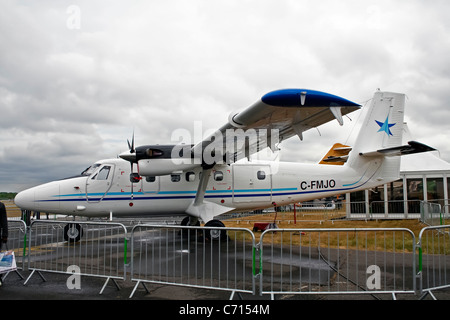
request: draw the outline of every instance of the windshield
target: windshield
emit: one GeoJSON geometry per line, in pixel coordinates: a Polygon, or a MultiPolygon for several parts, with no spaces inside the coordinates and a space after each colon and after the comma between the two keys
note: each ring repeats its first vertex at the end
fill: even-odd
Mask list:
{"type": "Polygon", "coordinates": [[[93,165],[84,170],[81,174],[81,175],[85,176],[89,176],[102,164],[97,164],[97,163],[93,165]]]}

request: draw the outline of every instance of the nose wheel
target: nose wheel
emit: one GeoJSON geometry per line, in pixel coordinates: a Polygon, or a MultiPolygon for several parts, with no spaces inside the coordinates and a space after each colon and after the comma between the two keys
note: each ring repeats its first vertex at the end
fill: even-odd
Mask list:
{"type": "Polygon", "coordinates": [[[76,242],[80,241],[80,240],[83,235],[83,230],[80,224],[76,224],[74,223],[72,224],[67,224],[64,228],[64,237],[65,241],[70,242],[76,242]]]}

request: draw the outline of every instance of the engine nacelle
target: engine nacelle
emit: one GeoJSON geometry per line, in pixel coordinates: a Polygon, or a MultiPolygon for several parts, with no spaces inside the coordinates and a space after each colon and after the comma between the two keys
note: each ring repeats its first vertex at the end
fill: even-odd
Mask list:
{"type": "Polygon", "coordinates": [[[195,168],[200,166],[200,164],[196,164],[191,158],[192,161],[177,161],[173,159],[164,159],[143,159],[138,161],[139,173],[140,176],[159,176],[172,174],[174,172],[191,170],[195,168]],[[181,163],[186,162],[188,163],[181,163]]]}
{"type": "Polygon", "coordinates": [[[120,154],[120,157],[132,163],[138,163],[138,175],[133,174],[130,177],[130,181],[134,182],[138,181],[139,176],[157,176],[168,175],[177,172],[191,170],[202,165],[202,163],[200,159],[194,157],[191,150],[193,146],[181,144],[183,145],[152,145],[140,146],[133,150],[120,154]]]}

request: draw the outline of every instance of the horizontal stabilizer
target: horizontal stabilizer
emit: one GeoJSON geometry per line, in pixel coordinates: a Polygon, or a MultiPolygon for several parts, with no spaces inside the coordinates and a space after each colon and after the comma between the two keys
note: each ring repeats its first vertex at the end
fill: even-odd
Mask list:
{"type": "Polygon", "coordinates": [[[337,143],[332,146],[332,147],[324,157],[319,163],[320,164],[341,165],[342,165],[347,161],[349,152],[353,149],[352,148],[348,146],[341,144],[337,143]]]}
{"type": "Polygon", "coordinates": [[[437,150],[424,144],[415,141],[411,141],[406,145],[382,149],[376,151],[360,153],[360,155],[365,157],[384,156],[400,156],[425,152],[434,151],[437,150]]]}
{"type": "Polygon", "coordinates": [[[325,162],[320,164],[330,164],[334,163],[338,164],[342,164],[346,162],[348,158],[348,154],[347,156],[337,156],[339,157],[334,156],[330,156],[327,158],[322,160],[321,162],[325,162]]]}

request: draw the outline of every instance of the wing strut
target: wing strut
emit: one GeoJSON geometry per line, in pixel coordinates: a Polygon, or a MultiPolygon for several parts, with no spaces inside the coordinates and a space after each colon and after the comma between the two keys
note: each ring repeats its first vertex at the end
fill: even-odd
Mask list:
{"type": "Polygon", "coordinates": [[[205,169],[205,168],[201,171],[201,175],[195,199],[193,205],[196,206],[203,204],[207,186],[208,182],[212,169],[212,168],[213,167],[205,169]]]}
{"type": "Polygon", "coordinates": [[[214,217],[230,211],[235,208],[232,208],[210,202],[204,200],[209,178],[212,170],[214,166],[205,166],[201,172],[201,175],[195,199],[190,205],[186,211],[186,213],[194,217],[199,218],[205,223],[209,221],[213,220],[214,217]]]}

